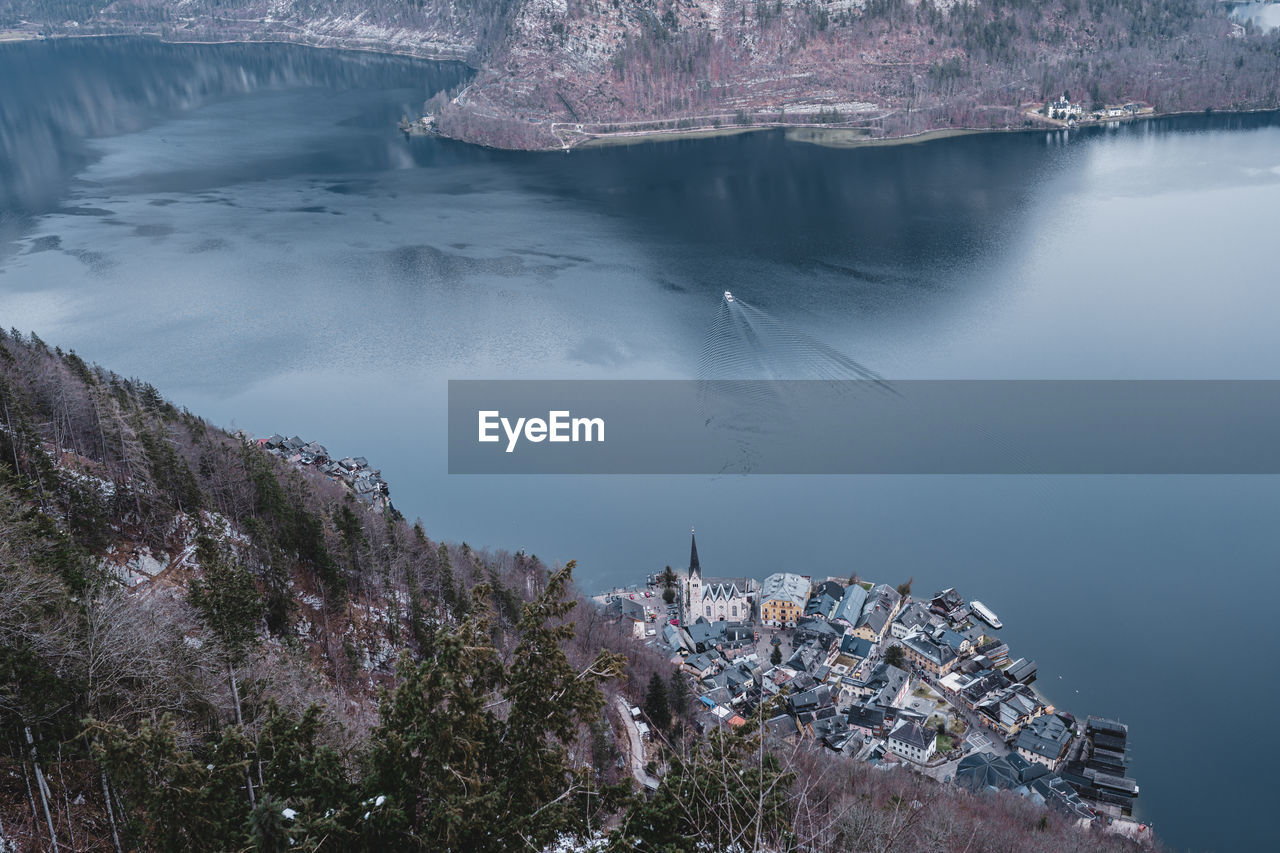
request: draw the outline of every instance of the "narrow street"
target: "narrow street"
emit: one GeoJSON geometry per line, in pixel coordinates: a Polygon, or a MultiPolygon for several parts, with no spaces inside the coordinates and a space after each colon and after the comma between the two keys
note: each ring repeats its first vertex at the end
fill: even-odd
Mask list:
{"type": "Polygon", "coordinates": [[[633,777],[646,789],[656,790],[660,781],[646,772],[645,767],[646,762],[643,741],[626,701],[622,696],[616,696],[615,705],[621,717],[628,734],[629,752],[629,760],[633,777]]]}

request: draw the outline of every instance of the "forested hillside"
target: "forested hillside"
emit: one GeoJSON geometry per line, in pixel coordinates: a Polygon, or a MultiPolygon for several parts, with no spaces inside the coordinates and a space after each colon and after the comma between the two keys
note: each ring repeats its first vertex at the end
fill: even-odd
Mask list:
{"type": "Polygon", "coordinates": [[[572,588],[571,565],[549,571],[535,557],[442,544],[394,511],[373,511],[325,478],[304,472],[170,404],[145,382],[122,378],[15,330],[0,339],[0,850],[324,850],[539,851],[589,840],[599,850],[839,850],[1104,851],[1126,849],[1125,841],[1067,824],[1064,818],[1009,793],[978,797],[905,771],[883,771],[809,747],[762,744],[757,717],[732,734],[696,735],[687,686],[663,658],[631,640],[572,588]],[[627,738],[610,696],[618,690],[641,702],[664,747],[652,769],[663,780],[651,798],[637,794],[625,756],[627,738]]]}
{"type": "Polygon", "coordinates": [[[463,91],[447,93],[431,105],[441,133],[505,148],[569,147],[601,134],[761,124],[816,124],[854,127],[873,137],[904,135],[928,129],[1020,127],[1035,123],[1025,107],[1065,92],[1088,107],[1139,101],[1161,112],[1280,108],[1280,31],[1266,33],[1229,19],[1229,6],[1216,0],[645,0],[320,0],[316,2],[249,0],[118,0],[103,7],[74,0],[0,0],[0,28],[62,36],[96,33],[150,33],[174,41],[269,40],[397,52],[426,57],[466,59],[479,73],[463,91]]]}

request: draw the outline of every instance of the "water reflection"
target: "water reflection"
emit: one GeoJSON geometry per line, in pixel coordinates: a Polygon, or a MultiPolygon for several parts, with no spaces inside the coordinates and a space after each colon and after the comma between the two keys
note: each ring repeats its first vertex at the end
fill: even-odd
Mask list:
{"type": "MultiPolygon", "coordinates": [[[[84,167],[89,157],[83,140],[140,130],[167,114],[190,110],[244,93],[297,88],[403,90],[403,112],[414,113],[432,93],[459,83],[469,72],[457,63],[430,63],[358,52],[322,52],[284,45],[173,45],[138,39],[78,39],[9,44],[0,49],[0,80],[5,82],[0,104],[0,209],[11,217],[45,212],[57,206],[75,172],[84,167]]],[[[391,108],[384,104],[379,112],[352,118],[354,123],[368,127],[383,125],[391,108]]]]}
{"type": "Polygon", "coordinates": [[[1255,2],[1235,5],[1231,10],[1231,18],[1242,22],[1249,21],[1253,23],[1266,33],[1280,26],[1280,3],[1255,2]]]}

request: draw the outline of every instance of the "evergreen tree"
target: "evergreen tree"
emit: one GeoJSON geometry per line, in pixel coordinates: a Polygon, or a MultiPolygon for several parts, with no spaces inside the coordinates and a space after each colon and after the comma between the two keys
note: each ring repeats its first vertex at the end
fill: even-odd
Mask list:
{"type": "Polygon", "coordinates": [[[458,594],[452,569],[452,563],[447,545],[442,543],[438,546],[437,553],[436,566],[438,574],[440,601],[447,606],[457,619],[465,616],[465,604],[462,597],[458,594]]]}
{"type": "Polygon", "coordinates": [[[891,665],[902,669],[906,669],[906,657],[904,649],[899,645],[895,643],[885,652],[885,661],[891,665]]]}
{"type": "Polygon", "coordinates": [[[242,793],[248,761],[244,757],[250,746],[234,729],[218,740],[203,758],[180,747],[174,721],[166,716],[156,725],[144,724],[136,735],[115,726],[92,726],[96,757],[109,776],[127,812],[126,839],[129,847],[164,850],[216,851],[241,848],[250,808],[242,793]]]}
{"type": "Polygon", "coordinates": [[[226,560],[212,539],[202,535],[197,541],[197,556],[203,571],[203,578],[193,580],[190,585],[190,600],[207,628],[214,634],[228,657],[238,663],[255,640],[263,611],[262,600],[251,573],[240,563],[226,560]]]}
{"type": "Polygon", "coordinates": [[[686,717],[689,711],[690,692],[688,683],[683,673],[677,670],[671,677],[669,687],[669,697],[672,710],[677,720],[686,717]]]}
{"type": "Polygon", "coordinates": [[[511,828],[509,838],[540,849],[562,832],[585,833],[593,812],[609,807],[620,791],[600,791],[587,772],[572,766],[567,747],[576,741],[578,726],[599,716],[606,701],[600,685],[623,674],[626,662],[622,656],[602,649],[582,671],[571,664],[565,646],[575,635],[574,624],[566,618],[578,602],[570,597],[575,560],[551,575],[542,593],[526,605],[518,630],[521,639],[516,648],[505,694],[510,703],[505,741],[509,744],[502,779],[507,795],[501,806],[504,822],[511,828]]]}
{"type": "Polygon", "coordinates": [[[287,811],[282,802],[269,795],[265,794],[250,814],[248,821],[249,842],[257,853],[283,853],[291,847],[289,820],[287,816],[292,810],[287,811]]]}
{"type": "Polygon", "coordinates": [[[780,646],[774,645],[770,655],[770,663],[775,666],[781,665],[783,659],[780,646]]]}
{"type": "Polygon", "coordinates": [[[775,756],[764,748],[755,721],[750,721],[735,732],[713,731],[707,739],[695,743],[690,754],[673,756],[670,769],[651,798],[636,801],[608,842],[610,851],[660,851],[667,853],[697,849],[788,850],[794,845],[789,826],[791,814],[788,797],[795,775],[784,771],[775,756]]]}
{"type": "Polygon", "coordinates": [[[224,559],[217,546],[208,536],[201,535],[197,542],[197,554],[204,576],[190,582],[189,598],[205,625],[216,637],[230,678],[237,723],[243,725],[236,667],[243,663],[248,651],[255,641],[263,613],[263,604],[252,576],[246,568],[237,561],[224,559]]]}
{"type": "Polygon", "coordinates": [[[678,580],[677,576],[669,564],[667,565],[662,573],[659,574],[658,581],[665,590],[673,590],[678,580]]]}
{"type": "Polygon", "coordinates": [[[415,663],[402,657],[396,690],[382,695],[381,724],[374,732],[366,790],[371,800],[386,799],[368,823],[363,843],[380,847],[464,851],[494,851],[532,847],[538,850],[563,833],[585,833],[591,811],[615,807],[621,792],[599,789],[589,770],[570,761],[567,746],[576,742],[579,727],[599,717],[605,701],[599,684],[622,673],[623,660],[604,651],[583,671],[571,665],[564,644],[575,635],[573,624],[564,618],[577,603],[567,597],[573,564],[550,576],[544,592],[524,606],[510,668],[505,666],[493,644],[488,610],[489,590],[483,585],[474,590],[475,612],[455,627],[440,628],[433,641],[434,657],[415,663]]]}
{"type": "Polygon", "coordinates": [[[643,708],[646,716],[658,729],[665,730],[670,727],[671,719],[671,711],[666,682],[659,673],[654,672],[649,681],[643,708]]]}

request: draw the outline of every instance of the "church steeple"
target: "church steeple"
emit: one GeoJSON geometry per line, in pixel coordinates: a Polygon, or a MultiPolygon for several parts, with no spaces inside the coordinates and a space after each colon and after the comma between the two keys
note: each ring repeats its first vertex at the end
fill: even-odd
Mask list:
{"type": "Polygon", "coordinates": [[[696,574],[700,577],[701,573],[700,565],[696,545],[696,537],[691,527],[691,554],[689,568],[690,577],[696,574]]]}

